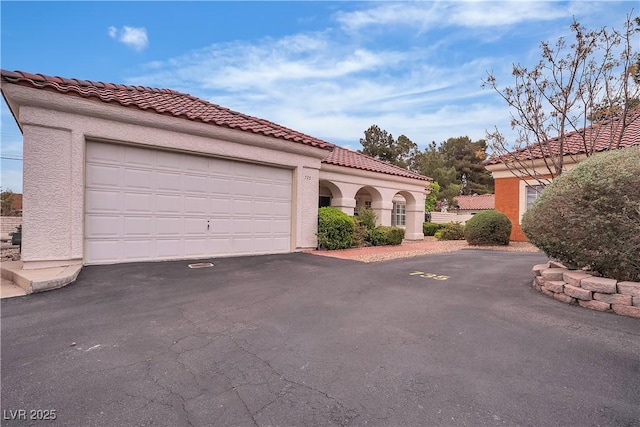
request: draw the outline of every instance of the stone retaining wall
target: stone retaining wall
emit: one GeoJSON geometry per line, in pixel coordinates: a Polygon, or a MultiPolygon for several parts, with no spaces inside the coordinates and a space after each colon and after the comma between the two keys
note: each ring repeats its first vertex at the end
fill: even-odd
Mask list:
{"type": "Polygon", "coordinates": [[[532,286],[539,291],[562,302],[579,305],[586,308],[601,311],[612,311],[618,314],[636,318],[640,318],[640,282],[620,281],[594,276],[585,272],[576,270],[570,270],[558,263],[550,262],[545,264],[540,264],[533,267],[534,280],[532,286]]]}

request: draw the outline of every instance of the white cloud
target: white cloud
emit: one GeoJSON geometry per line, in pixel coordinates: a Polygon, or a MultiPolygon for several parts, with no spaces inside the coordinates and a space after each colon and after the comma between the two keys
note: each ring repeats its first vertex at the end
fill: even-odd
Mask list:
{"type": "Polygon", "coordinates": [[[364,27],[381,26],[410,26],[423,30],[433,27],[440,27],[457,26],[469,28],[476,28],[497,27],[533,21],[548,21],[564,17],[569,17],[575,12],[573,3],[565,3],[546,1],[539,1],[529,2],[521,1],[501,2],[469,0],[467,1],[444,1],[405,3],[386,3],[367,9],[350,12],[338,12],[335,17],[345,30],[352,32],[361,31],[364,27]]]}
{"type": "Polygon", "coordinates": [[[119,29],[111,25],[108,29],[109,36],[127,45],[135,50],[140,51],[144,49],[148,46],[148,38],[146,30],[143,26],[138,28],[134,27],[124,26],[120,29],[119,29]]]}

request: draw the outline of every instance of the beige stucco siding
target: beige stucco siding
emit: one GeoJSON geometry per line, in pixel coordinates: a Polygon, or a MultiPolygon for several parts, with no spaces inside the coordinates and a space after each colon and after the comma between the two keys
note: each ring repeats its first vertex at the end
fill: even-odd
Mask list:
{"type": "Polygon", "coordinates": [[[316,235],[318,192],[318,173],[325,150],[267,137],[149,113],[22,87],[5,87],[5,92],[13,102],[24,102],[18,109],[18,120],[23,130],[24,146],[24,224],[23,257],[24,263],[40,266],[43,261],[79,261],[83,258],[84,168],[85,148],[87,140],[136,145],[232,159],[289,168],[294,172],[292,226],[292,250],[316,247],[316,235]],[[33,104],[55,107],[47,108],[33,104]]]}

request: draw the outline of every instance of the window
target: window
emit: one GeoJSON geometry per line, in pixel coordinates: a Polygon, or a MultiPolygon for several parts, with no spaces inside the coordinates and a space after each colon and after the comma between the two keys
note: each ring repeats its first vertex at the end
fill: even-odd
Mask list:
{"type": "Polygon", "coordinates": [[[406,226],[406,204],[402,203],[398,203],[394,202],[393,204],[392,217],[392,226],[406,226]]]}
{"type": "Polygon", "coordinates": [[[533,203],[540,195],[546,186],[542,185],[533,185],[527,184],[526,189],[526,210],[528,210],[533,203]]]}
{"type": "Polygon", "coordinates": [[[319,207],[326,207],[331,206],[331,197],[327,196],[319,196],[319,207]]]}
{"type": "Polygon", "coordinates": [[[365,202],[365,208],[367,209],[371,209],[372,205],[372,202],[368,200],[366,201],[365,202]]]}

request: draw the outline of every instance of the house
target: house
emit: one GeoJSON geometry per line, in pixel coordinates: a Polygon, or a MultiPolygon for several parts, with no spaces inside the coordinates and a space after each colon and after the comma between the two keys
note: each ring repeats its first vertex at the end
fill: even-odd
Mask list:
{"type": "Polygon", "coordinates": [[[407,239],[421,239],[425,196],[431,179],[257,117],[252,117],[173,90],[97,82],[1,70],[1,91],[23,135],[23,268],[200,258],[293,252],[317,247],[317,206],[331,204],[352,216],[360,206],[369,206],[377,213],[379,224],[405,226],[407,239]]]}
{"type": "MultiPolygon", "coordinates": [[[[543,190],[546,183],[552,179],[547,166],[552,153],[560,153],[560,141],[558,137],[547,141],[543,144],[529,146],[502,156],[491,156],[484,165],[492,173],[495,184],[495,209],[505,213],[513,224],[511,236],[511,241],[528,241],[521,228],[522,216],[543,190]],[[531,178],[538,176],[540,179],[531,178]]],[[[630,111],[624,120],[627,125],[623,126],[622,117],[615,117],[566,134],[563,146],[563,171],[569,170],[587,157],[587,151],[594,153],[636,145],[640,145],[640,109],[630,111]]]]}
{"type": "Polygon", "coordinates": [[[495,208],[495,194],[489,194],[479,195],[475,194],[473,195],[462,195],[454,198],[458,204],[457,213],[461,215],[468,214],[473,215],[485,210],[491,210],[495,208]]]}

